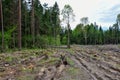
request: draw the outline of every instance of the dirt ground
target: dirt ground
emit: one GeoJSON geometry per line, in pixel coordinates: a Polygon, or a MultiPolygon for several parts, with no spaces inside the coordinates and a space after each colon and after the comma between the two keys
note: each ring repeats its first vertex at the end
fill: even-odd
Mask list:
{"type": "Polygon", "coordinates": [[[7,53],[0,53],[0,80],[120,80],[120,45],[86,45],[88,46],[82,45],[72,45],[70,49],[66,49],[62,48],[62,49],[58,48],[40,49],[28,50],[5,52],[7,53]]]}

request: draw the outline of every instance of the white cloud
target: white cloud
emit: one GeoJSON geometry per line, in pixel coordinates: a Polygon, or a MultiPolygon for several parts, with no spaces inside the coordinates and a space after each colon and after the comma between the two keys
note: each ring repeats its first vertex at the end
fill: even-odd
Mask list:
{"type": "MultiPolygon", "coordinates": [[[[62,10],[65,4],[69,4],[73,9],[76,16],[75,18],[75,22],[72,22],[71,25],[73,29],[79,22],[80,24],[80,18],[85,17],[89,17],[89,21],[94,22],[96,22],[100,25],[106,27],[108,27],[114,23],[116,19],[116,17],[118,13],[119,12],[113,12],[116,14],[111,15],[114,17],[110,19],[113,19],[113,22],[109,23],[111,22],[108,22],[107,23],[107,19],[109,21],[110,17],[109,19],[108,17],[110,16],[103,12],[109,12],[110,9],[116,5],[120,4],[120,0],[45,0],[40,0],[42,4],[46,2],[47,4],[48,2],[49,6],[51,6],[56,2],[54,1],[58,1],[57,2],[60,8],[60,10],[62,10]],[[99,19],[102,19],[104,17],[105,22],[103,22],[99,19]]],[[[120,9],[119,10],[120,12],[120,9]]]]}

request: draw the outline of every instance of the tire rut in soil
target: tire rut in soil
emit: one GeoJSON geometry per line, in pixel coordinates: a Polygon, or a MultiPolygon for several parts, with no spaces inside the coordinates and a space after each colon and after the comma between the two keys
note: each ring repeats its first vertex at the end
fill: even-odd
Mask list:
{"type": "MultiPolygon", "coordinates": [[[[119,74],[120,73],[115,73],[115,71],[114,69],[114,72],[112,71],[109,64],[101,62],[102,61],[91,59],[89,55],[86,55],[86,53],[83,54],[83,53],[76,52],[76,55],[74,55],[77,60],[82,64],[82,66],[86,68],[86,70],[87,70],[98,79],[101,80],[106,80],[104,79],[108,80],[111,79],[112,80],[117,79],[115,80],[119,80],[119,74]],[[86,61],[88,63],[95,64],[97,65],[95,65],[98,70],[98,71],[95,72],[95,70],[94,72],[92,68],[94,67],[88,67],[90,66],[84,63],[86,61]],[[102,66],[103,67],[107,65],[107,67],[105,68],[101,68],[101,64],[102,66]],[[101,74],[101,78],[100,76],[101,74]],[[118,77],[116,77],[117,75],[118,77]],[[98,65],[100,66],[97,66],[98,65]]],[[[115,70],[117,71],[118,71],[120,70],[115,70]]]]}

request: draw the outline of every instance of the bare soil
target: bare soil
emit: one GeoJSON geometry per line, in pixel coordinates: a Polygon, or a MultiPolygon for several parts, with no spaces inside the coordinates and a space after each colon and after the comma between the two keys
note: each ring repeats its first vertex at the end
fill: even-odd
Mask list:
{"type": "Polygon", "coordinates": [[[87,46],[81,45],[72,45],[70,49],[58,48],[41,49],[27,50],[2,53],[0,53],[0,80],[120,80],[120,46],[118,45],[85,45],[87,46]]]}

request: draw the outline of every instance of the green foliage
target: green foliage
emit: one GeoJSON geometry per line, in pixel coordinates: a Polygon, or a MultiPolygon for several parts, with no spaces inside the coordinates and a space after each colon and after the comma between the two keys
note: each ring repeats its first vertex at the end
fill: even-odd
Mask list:
{"type": "Polygon", "coordinates": [[[63,10],[62,11],[61,15],[62,13],[63,16],[63,20],[67,23],[71,21],[69,20],[74,20],[74,16],[76,15],[74,15],[72,7],[69,5],[65,5],[63,10]]]}
{"type": "MultiPolygon", "coordinates": [[[[4,31],[4,41],[5,47],[6,49],[10,47],[11,47],[11,45],[13,37],[13,33],[15,32],[16,28],[16,26],[14,25],[12,26],[8,26],[11,27],[7,30],[6,31],[5,33],[4,31]]],[[[2,41],[1,37],[2,39],[2,34],[0,34],[0,38],[2,41]]]]}
{"type": "MultiPolygon", "coordinates": [[[[109,30],[103,31],[102,27],[97,25],[95,24],[97,23],[93,24],[85,25],[85,26],[82,24],[78,24],[74,30],[72,32],[72,42],[70,43],[77,44],[85,44],[85,35],[86,33],[87,44],[116,44],[120,43],[120,39],[119,35],[120,37],[119,22],[119,14],[117,17],[117,21],[114,25],[113,23],[113,26],[109,27],[109,30]]],[[[84,20],[84,25],[86,23],[84,20]]]]}
{"type": "Polygon", "coordinates": [[[72,7],[68,4],[69,5],[65,5],[63,9],[61,15],[62,13],[63,19],[63,21],[66,23],[67,27],[67,47],[70,48],[70,41],[71,35],[70,37],[71,33],[70,22],[73,21],[74,21],[74,16],[76,15],[74,15],[72,7]]]}
{"type": "Polygon", "coordinates": [[[75,29],[74,29],[72,33],[72,37],[73,37],[71,41],[73,41],[70,43],[77,44],[81,44],[83,40],[83,35],[84,37],[83,33],[83,29],[82,31],[83,24],[78,24],[75,29]]]}
{"type": "MultiPolygon", "coordinates": [[[[31,26],[31,12],[32,10],[31,1],[22,0],[21,6],[22,8],[21,20],[22,22],[22,47],[25,48],[42,48],[47,46],[48,45],[59,45],[61,44],[60,39],[60,28],[61,30],[60,22],[59,13],[60,15],[59,7],[56,1],[53,6],[49,7],[48,5],[42,6],[42,5],[39,0],[34,0],[34,18],[35,22],[34,25],[35,33],[35,37],[34,35],[35,41],[34,46],[30,45],[33,43],[32,36],[33,38],[31,31],[32,33],[31,26]]],[[[14,48],[18,46],[17,44],[18,42],[18,30],[17,26],[18,20],[18,9],[17,11],[18,5],[18,1],[16,0],[2,0],[3,4],[3,8],[4,26],[4,39],[5,49],[14,48]]],[[[2,36],[0,33],[0,38],[2,41],[2,36]]],[[[0,48],[2,42],[0,40],[0,48]]]]}
{"type": "Polygon", "coordinates": [[[63,37],[62,45],[63,43],[64,45],[67,44],[67,37],[63,37]]]}
{"type": "MultiPolygon", "coordinates": [[[[88,17],[83,17],[81,20],[82,24],[78,24],[74,30],[71,30],[70,22],[75,20],[74,19],[75,15],[74,14],[71,6],[69,5],[65,5],[64,8],[61,13],[63,16],[63,20],[66,24],[67,22],[67,28],[63,29],[65,28],[62,29],[60,23],[60,11],[57,2],[52,6],[51,7],[47,4],[42,5],[39,0],[34,0],[34,17],[35,21],[34,25],[35,31],[35,37],[34,35],[35,41],[34,46],[30,45],[33,43],[32,37],[33,37],[31,33],[32,32],[31,27],[31,14],[32,8],[31,3],[25,0],[22,0],[21,6],[22,8],[21,20],[22,22],[22,47],[25,48],[43,48],[49,45],[59,45],[63,44],[65,45],[69,43],[74,44],[111,44],[116,44],[120,43],[120,28],[119,30],[120,24],[120,14],[117,15],[116,23],[112,26],[106,31],[103,30],[102,27],[95,24],[88,24],[88,17]]],[[[3,11],[4,33],[4,45],[5,49],[8,49],[15,48],[19,45],[17,45],[18,39],[18,30],[17,26],[18,20],[18,0],[2,0],[3,11]]],[[[1,50],[2,40],[2,34],[0,31],[0,48],[1,50]]]]}
{"type": "Polygon", "coordinates": [[[76,44],[87,44],[85,43],[90,44],[103,44],[104,40],[103,42],[104,38],[104,33],[101,27],[100,27],[99,31],[97,27],[99,27],[97,25],[89,24],[90,25],[85,25],[85,26],[82,24],[78,24],[74,30],[73,31],[72,36],[73,34],[73,39],[71,43],[76,44]],[[86,43],[85,41],[85,37],[87,41],[86,43]]]}
{"type": "Polygon", "coordinates": [[[59,34],[56,39],[54,37],[50,36],[42,35],[44,36],[39,36],[38,39],[38,44],[36,41],[36,47],[40,47],[43,48],[48,46],[49,45],[60,45],[60,41],[59,34]]]}

